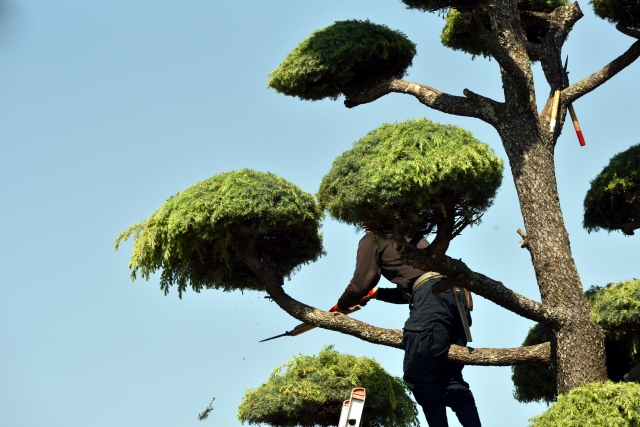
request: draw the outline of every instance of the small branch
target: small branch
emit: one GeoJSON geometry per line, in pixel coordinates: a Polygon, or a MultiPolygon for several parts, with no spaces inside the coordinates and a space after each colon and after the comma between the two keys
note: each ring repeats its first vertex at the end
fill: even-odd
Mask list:
{"type": "Polygon", "coordinates": [[[436,110],[455,115],[473,117],[478,118],[488,123],[493,124],[497,123],[498,119],[495,111],[501,104],[488,98],[477,96],[468,98],[446,94],[428,86],[405,81],[397,78],[393,78],[379,84],[373,88],[367,89],[359,93],[345,93],[347,99],[343,102],[347,108],[351,108],[374,101],[390,93],[402,93],[412,95],[425,105],[436,110]]]}
{"type": "Polygon", "coordinates": [[[625,27],[619,23],[616,25],[616,29],[620,32],[628,36],[633,38],[640,39],[640,31],[631,29],[626,27],[625,27]]]}
{"type": "Polygon", "coordinates": [[[628,236],[630,236],[634,235],[634,230],[639,229],[640,227],[640,222],[631,222],[627,223],[617,224],[610,226],[612,228],[619,229],[624,234],[628,236]]]}
{"type": "MultiPolygon", "coordinates": [[[[435,271],[449,278],[447,287],[457,286],[465,288],[487,299],[508,310],[534,321],[542,323],[548,326],[556,326],[563,322],[564,317],[561,311],[525,297],[507,288],[500,282],[469,269],[461,260],[457,260],[445,255],[441,257],[429,256],[427,251],[428,247],[424,250],[409,247],[404,243],[398,242],[398,246],[402,248],[401,257],[404,262],[426,271],[435,271]]],[[[438,287],[434,291],[442,291],[438,287]]]]}
{"type": "Polygon", "coordinates": [[[570,86],[562,91],[562,100],[563,108],[567,106],[588,93],[605,83],[636,60],[640,55],[640,40],[632,44],[628,50],[600,70],[588,77],[570,86]]]}
{"type": "Polygon", "coordinates": [[[530,249],[528,243],[527,237],[526,233],[521,229],[519,228],[518,227],[517,232],[522,238],[519,242],[520,247],[523,248],[530,249]]]}
{"type": "MultiPolygon", "coordinates": [[[[303,322],[326,329],[333,330],[350,335],[371,343],[384,345],[395,348],[402,349],[402,331],[393,329],[378,328],[340,313],[332,313],[314,308],[298,301],[286,294],[282,288],[283,279],[276,267],[247,250],[243,257],[244,262],[252,269],[264,286],[269,295],[282,309],[295,318],[303,322]]],[[[536,346],[516,348],[498,349],[476,349],[451,345],[449,351],[448,359],[453,362],[471,365],[496,366],[507,366],[516,364],[537,363],[550,363],[548,343],[536,346]]]]}

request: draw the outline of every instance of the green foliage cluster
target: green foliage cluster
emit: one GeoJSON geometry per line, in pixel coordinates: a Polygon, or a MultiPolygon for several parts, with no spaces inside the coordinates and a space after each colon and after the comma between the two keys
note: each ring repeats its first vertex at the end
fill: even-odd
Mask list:
{"type": "Polygon", "coordinates": [[[454,8],[464,10],[472,10],[484,4],[489,4],[491,0],[400,0],[406,5],[408,9],[416,9],[425,12],[433,12],[445,9],[454,8]]]}
{"type": "Polygon", "coordinates": [[[326,98],[336,99],[340,94],[351,91],[359,91],[373,86],[386,79],[404,76],[416,53],[416,45],[399,31],[394,31],[383,25],[378,25],[367,21],[349,20],[337,22],[323,29],[316,31],[298,45],[269,77],[268,86],[285,95],[296,96],[305,100],[318,100],[326,98]]]}
{"type": "Polygon", "coordinates": [[[597,288],[591,291],[593,294],[593,303],[591,315],[592,321],[611,331],[640,331],[640,280],[635,279],[607,285],[605,288],[597,288]]]}
{"type": "Polygon", "coordinates": [[[332,346],[327,346],[316,356],[306,356],[300,355],[273,371],[268,381],[257,388],[248,390],[239,406],[238,418],[242,423],[257,424],[264,423],[274,426],[323,426],[336,425],[339,419],[343,401],[349,398],[352,388],[359,387],[366,387],[366,406],[361,423],[362,427],[401,427],[418,425],[416,406],[409,397],[407,385],[400,379],[389,375],[374,359],[337,353],[332,346]]]}
{"type": "Polygon", "coordinates": [[[632,223],[640,223],[640,143],[614,156],[598,176],[593,180],[584,200],[584,214],[583,225],[589,232],[604,229],[609,231],[620,230],[622,225],[632,223]]]}
{"type": "MultiPolygon", "coordinates": [[[[527,365],[516,365],[512,367],[512,378],[515,388],[513,393],[516,400],[523,403],[528,403],[538,401],[542,401],[549,403],[555,400],[557,393],[556,385],[553,379],[553,372],[550,366],[545,364],[529,364],[527,365]]],[[[551,341],[554,333],[542,324],[535,324],[529,331],[522,345],[527,346],[539,344],[551,341]]]]}
{"type": "Polygon", "coordinates": [[[334,160],[331,170],[323,179],[317,195],[319,203],[337,220],[361,227],[368,227],[381,231],[397,230],[407,233],[427,231],[446,212],[455,211],[456,217],[463,217],[471,223],[479,221],[479,217],[492,203],[502,179],[503,164],[489,146],[476,140],[471,133],[457,126],[438,124],[423,118],[394,124],[385,124],[368,134],[334,160]]]}
{"type": "MultiPolygon", "coordinates": [[[[486,57],[490,56],[489,52],[484,49],[481,44],[476,41],[467,30],[463,22],[463,12],[469,9],[463,6],[454,6],[449,9],[445,18],[446,22],[441,35],[441,41],[443,45],[454,50],[460,50],[472,54],[473,56],[480,55],[486,57]]],[[[548,29],[548,24],[533,16],[529,15],[521,15],[521,22],[527,38],[530,42],[537,43],[542,36],[543,38],[548,29]]],[[[518,0],[518,9],[521,11],[531,11],[550,12],[556,8],[567,4],[569,0],[518,0]]],[[[486,28],[491,28],[488,16],[485,10],[481,8],[475,11],[486,28]]],[[[488,4],[492,2],[484,2],[484,4],[488,4]]]]}
{"type": "Polygon", "coordinates": [[[613,383],[609,381],[604,383],[589,383],[575,389],[565,395],[560,395],[557,402],[552,405],[546,412],[530,420],[530,427],[635,427],[640,426],[640,384],[634,383],[613,383]]]}
{"type": "Polygon", "coordinates": [[[603,19],[615,24],[620,23],[622,26],[633,29],[640,29],[640,0],[590,0],[590,2],[593,6],[595,14],[603,19]]]}
{"type": "Polygon", "coordinates": [[[172,284],[177,284],[179,295],[190,285],[197,293],[203,288],[230,290],[261,290],[262,286],[254,274],[241,259],[241,251],[255,238],[255,252],[275,263],[286,278],[301,265],[314,261],[324,253],[319,229],[323,214],[312,196],[284,179],[271,174],[244,169],[237,171],[219,174],[201,182],[170,198],[145,221],[133,225],[116,239],[116,250],[120,243],[134,235],[135,240],[130,266],[132,280],[139,273],[146,279],[157,270],[162,270],[160,284],[166,295],[172,284]]]}
{"type": "MultiPolygon", "coordinates": [[[[640,325],[640,280],[634,279],[628,281],[612,284],[602,287],[593,287],[585,292],[592,305],[591,317],[593,322],[598,324],[604,328],[606,333],[605,342],[606,360],[608,376],[611,380],[620,381],[629,369],[630,363],[634,362],[637,357],[640,325]]],[[[514,396],[518,401],[525,403],[536,401],[553,402],[557,395],[556,383],[551,369],[545,365],[538,364],[518,365],[512,368],[512,379],[515,387],[514,396]]],[[[542,324],[536,324],[530,330],[522,346],[538,344],[551,341],[553,337],[553,332],[542,324]]]]}

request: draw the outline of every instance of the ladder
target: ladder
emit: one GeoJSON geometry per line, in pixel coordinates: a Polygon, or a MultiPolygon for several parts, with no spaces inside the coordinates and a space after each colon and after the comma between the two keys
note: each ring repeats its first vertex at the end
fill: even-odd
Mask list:
{"type": "Polygon", "coordinates": [[[350,399],[343,402],[340,418],[338,425],[338,427],[359,427],[363,409],[364,403],[366,396],[366,392],[365,388],[359,387],[352,390],[350,399]]]}

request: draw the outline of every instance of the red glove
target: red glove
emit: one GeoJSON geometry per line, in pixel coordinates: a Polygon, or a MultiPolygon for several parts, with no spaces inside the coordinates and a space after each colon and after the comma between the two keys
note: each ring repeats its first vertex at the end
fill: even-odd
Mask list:
{"type": "Polygon", "coordinates": [[[335,312],[344,313],[343,311],[339,309],[337,304],[333,306],[329,311],[330,312],[335,312]]]}

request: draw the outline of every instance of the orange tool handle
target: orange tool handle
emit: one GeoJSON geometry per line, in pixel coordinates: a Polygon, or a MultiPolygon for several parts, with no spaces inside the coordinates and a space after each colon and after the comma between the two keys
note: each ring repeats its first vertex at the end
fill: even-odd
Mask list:
{"type": "Polygon", "coordinates": [[[574,109],[572,105],[569,105],[568,109],[578,138],[581,146],[585,146],[586,144],[574,109]]]}

